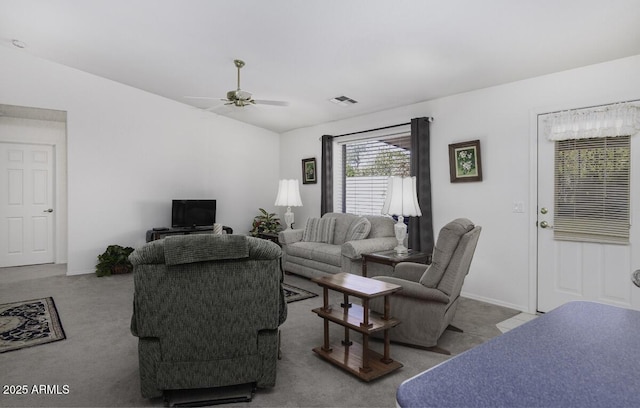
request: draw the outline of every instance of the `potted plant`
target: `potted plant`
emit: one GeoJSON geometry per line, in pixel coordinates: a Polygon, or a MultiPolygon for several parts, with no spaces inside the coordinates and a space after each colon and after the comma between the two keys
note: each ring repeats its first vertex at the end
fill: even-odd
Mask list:
{"type": "Polygon", "coordinates": [[[282,228],[279,217],[274,213],[269,213],[265,210],[259,207],[260,214],[254,218],[252,226],[251,235],[255,237],[262,233],[278,233],[282,228]]]}
{"type": "Polygon", "coordinates": [[[96,266],[96,272],[97,276],[108,276],[112,274],[119,274],[131,272],[133,267],[127,257],[135,250],[130,247],[123,247],[119,245],[109,245],[102,255],[98,255],[98,262],[96,266]]]}

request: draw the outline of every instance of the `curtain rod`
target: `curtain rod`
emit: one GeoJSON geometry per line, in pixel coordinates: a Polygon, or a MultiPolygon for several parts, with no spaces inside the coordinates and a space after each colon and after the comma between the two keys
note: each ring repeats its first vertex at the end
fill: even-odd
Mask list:
{"type": "Polygon", "coordinates": [[[404,123],[386,126],[377,128],[360,131],[342,134],[341,135],[331,136],[334,138],[349,136],[359,134],[371,132],[375,131],[388,129],[403,126],[409,125],[412,123],[410,122],[406,123],[404,123]]]}
{"type": "MultiPolygon", "coordinates": [[[[388,129],[396,127],[404,126],[409,125],[412,123],[410,122],[406,122],[408,123],[404,123],[386,126],[377,128],[360,131],[343,134],[334,136],[331,137],[335,138],[354,135],[358,134],[371,132],[375,131],[388,129]]],[[[427,118],[429,122],[433,122],[433,117],[429,117],[427,118]]]]}

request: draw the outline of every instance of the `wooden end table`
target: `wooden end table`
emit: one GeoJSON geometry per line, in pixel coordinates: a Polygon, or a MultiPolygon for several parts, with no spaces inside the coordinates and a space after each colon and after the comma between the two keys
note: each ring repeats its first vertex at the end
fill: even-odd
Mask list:
{"type": "Polygon", "coordinates": [[[389,356],[390,343],[388,330],[400,324],[400,320],[390,317],[389,295],[401,290],[401,286],[355,275],[346,273],[338,274],[311,279],[323,288],[323,307],[311,310],[324,320],[324,345],[312,350],[326,360],[344,369],[365,381],[370,381],[393,371],[403,366],[400,362],[392,360],[389,356]],[[344,326],[344,339],[340,345],[330,345],[329,338],[329,321],[344,326]],[[369,336],[376,331],[384,331],[384,356],[369,349],[369,336]],[[384,313],[382,316],[369,311],[369,300],[384,295],[384,313]],[[344,301],[340,306],[329,306],[328,290],[331,289],[344,294],[344,301]],[[362,334],[362,345],[351,341],[349,335],[349,330],[353,330],[362,334]],[[362,300],[362,306],[349,302],[349,296],[356,296],[362,300]]]}
{"type": "Polygon", "coordinates": [[[395,250],[385,251],[367,254],[362,254],[362,276],[367,278],[367,263],[372,262],[387,265],[394,267],[399,263],[404,262],[412,262],[430,264],[431,262],[431,255],[411,249],[409,249],[407,255],[398,255],[395,250]]]}

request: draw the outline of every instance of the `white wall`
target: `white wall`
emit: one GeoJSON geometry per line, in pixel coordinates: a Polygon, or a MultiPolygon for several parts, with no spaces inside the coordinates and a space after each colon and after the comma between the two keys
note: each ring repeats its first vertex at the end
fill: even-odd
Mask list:
{"type": "MultiPolygon", "coordinates": [[[[640,98],[640,56],[628,58],[457,95],[355,118],[292,131],[281,135],[280,157],[291,159],[281,162],[280,178],[300,178],[300,158],[317,157],[320,168],[321,151],[320,136],[324,134],[340,134],[407,122],[413,117],[430,116],[435,119],[431,125],[433,214],[435,233],[447,222],[458,217],[467,217],[483,228],[471,271],[462,290],[464,295],[530,312],[535,310],[535,227],[536,195],[535,156],[536,114],[562,109],[567,109],[640,98]],[[475,139],[481,140],[483,181],[476,183],[449,183],[448,144],[475,139]],[[525,202],[525,213],[513,213],[512,208],[514,201],[525,202]]],[[[301,185],[303,207],[295,209],[297,224],[303,226],[307,218],[320,216],[320,183],[313,185],[301,185]]]]}
{"type": "Polygon", "coordinates": [[[146,230],[156,226],[167,226],[170,222],[171,198],[213,198],[218,200],[217,220],[240,233],[247,233],[259,206],[274,211],[273,203],[278,182],[279,138],[275,133],[194,109],[186,105],[73,69],[33,57],[22,51],[0,47],[0,104],[54,109],[67,112],[68,232],[68,274],[93,273],[97,255],[110,244],[138,246],[144,243],[146,230]]]}

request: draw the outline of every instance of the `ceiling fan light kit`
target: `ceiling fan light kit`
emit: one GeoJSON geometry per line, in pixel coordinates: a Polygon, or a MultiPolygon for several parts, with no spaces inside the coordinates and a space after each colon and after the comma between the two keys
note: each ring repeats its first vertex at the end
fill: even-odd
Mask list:
{"type": "Polygon", "coordinates": [[[227,92],[227,98],[222,100],[227,102],[226,105],[230,105],[232,104],[236,106],[242,107],[248,104],[255,104],[255,101],[251,98],[251,94],[247,92],[239,90],[231,91],[227,92]]]}

